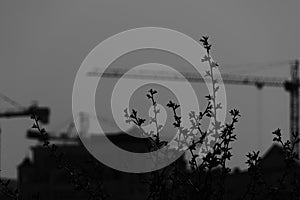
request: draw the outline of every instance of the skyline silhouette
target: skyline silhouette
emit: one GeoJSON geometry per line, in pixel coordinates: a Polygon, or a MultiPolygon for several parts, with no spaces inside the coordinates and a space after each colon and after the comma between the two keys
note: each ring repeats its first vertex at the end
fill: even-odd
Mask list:
{"type": "MultiPolygon", "coordinates": [[[[131,28],[149,26],[159,26],[178,30],[196,39],[205,34],[209,35],[214,45],[212,55],[215,60],[219,62],[221,72],[274,76],[289,77],[289,64],[284,64],[273,67],[265,68],[259,63],[279,62],[299,58],[299,41],[300,29],[298,25],[299,14],[297,10],[299,4],[296,0],[285,4],[279,1],[249,2],[232,1],[224,2],[210,1],[198,2],[194,1],[182,2],[178,1],[150,2],[127,1],[129,2],[105,1],[98,2],[90,1],[67,1],[63,2],[57,1],[29,1],[23,2],[3,1],[0,3],[1,15],[0,24],[2,28],[0,39],[1,43],[1,71],[0,76],[1,92],[16,100],[24,105],[29,105],[32,100],[37,100],[43,106],[49,106],[52,112],[48,130],[53,129],[71,115],[71,99],[72,87],[76,72],[87,53],[100,42],[112,35],[131,28]]],[[[226,86],[229,108],[238,108],[243,115],[237,128],[239,143],[233,144],[234,153],[238,156],[232,160],[232,166],[238,165],[245,169],[244,156],[248,151],[257,149],[261,145],[263,153],[271,146],[271,132],[277,128],[283,129],[283,137],[289,138],[289,100],[288,93],[281,89],[269,88],[258,90],[254,87],[226,86]]],[[[31,125],[30,119],[15,119],[13,120],[1,120],[2,140],[1,162],[2,176],[7,177],[16,177],[16,166],[25,156],[31,154],[29,147],[35,143],[25,140],[25,132],[31,125]]],[[[10,106],[5,103],[0,103],[4,110],[10,106]]]]}

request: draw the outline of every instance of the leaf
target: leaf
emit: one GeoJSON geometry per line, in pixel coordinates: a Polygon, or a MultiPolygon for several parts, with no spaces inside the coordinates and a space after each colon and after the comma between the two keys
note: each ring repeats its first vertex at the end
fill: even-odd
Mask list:
{"type": "Polygon", "coordinates": [[[209,70],[207,70],[205,75],[203,76],[206,77],[211,77],[211,74],[209,70]]]}
{"type": "Polygon", "coordinates": [[[160,113],[160,109],[158,108],[156,109],[154,109],[154,113],[159,114],[160,113]]]}
{"type": "Polygon", "coordinates": [[[202,36],[202,37],[199,41],[201,42],[203,46],[205,46],[209,45],[208,41],[209,37],[207,36],[202,36]]]}
{"type": "Polygon", "coordinates": [[[139,118],[138,121],[138,125],[141,126],[145,121],[145,119],[139,118]]]}
{"type": "Polygon", "coordinates": [[[137,111],[133,109],[132,108],[132,113],[135,117],[137,115],[137,111]]]}
{"type": "Polygon", "coordinates": [[[157,93],[157,91],[152,89],[150,89],[149,92],[152,96],[157,93]]]}
{"type": "Polygon", "coordinates": [[[231,116],[235,116],[233,117],[237,116],[240,116],[239,110],[235,109],[231,110],[230,111],[231,116]]]}
{"type": "Polygon", "coordinates": [[[170,100],[169,101],[167,105],[167,107],[172,108],[173,108],[175,104],[170,100]]]}
{"type": "Polygon", "coordinates": [[[277,135],[275,136],[281,137],[281,129],[278,128],[278,129],[272,132],[272,134],[277,135]]]}
{"type": "Polygon", "coordinates": [[[189,117],[190,119],[195,118],[195,111],[191,111],[189,114],[189,117]]]}
{"type": "Polygon", "coordinates": [[[216,109],[222,109],[221,103],[219,103],[216,105],[216,109]]]}
{"type": "Polygon", "coordinates": [[[211,57],[206,55],[204,55],[204,57],[200,60],[203,62],[210,61],[211,57]]]}
{"type": "Polygon", "coordinates": [[[126,107],[124,110],[124,115],[127,119],[129,117],[128,110],[126,107]]]}
{"type": "Polygon", "coordinates": [[[32,126],[33,129],[37,129],[39,127],[34,123],[32,126]]]}
{"type": "Polygon", "coordinates": [[[213,97],[210,95],[206,95],[205,97],[208,101],[213,100],[213,97]]]}
{"type": "Polygon", "coordinates": [[[210,66],[213,68],[215,68],[219,66],[217,62],[213,61],[213,63],[212,61],[210,66]]]}

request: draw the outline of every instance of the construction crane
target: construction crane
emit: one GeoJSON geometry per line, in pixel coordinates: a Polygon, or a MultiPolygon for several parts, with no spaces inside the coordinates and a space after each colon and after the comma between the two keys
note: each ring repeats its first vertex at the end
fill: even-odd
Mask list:
{"type": "Polygon", "coordinates": [[[35,115],[39,117],[39,121],[44,124],[48,124],[49,122],[49,118],[50,112],[49,108],[45,107],[40,107],[37,105],[32,105],[27,108],[25,108],[21,110],[15,110],[0,112],[0,118],[8,118],[25,117],[35,115]]]}
{"type": "MultiPolygon", "coordinates": [[[[69,136],[71,135],[67,132],[62,132],[58,135],[53,133],[48,133],[47,136],[47,140],[63,142],[63,143],[67,142],[68,143],[70,142],[75,143],[73,142],[78,143],[80,141],[79,137],[75,136],[69,136]]],[[[28,130],[26,136],[28,139],[39,140],[37,141],[42,142],[44,141],[44,137],[41,136],[38,131],[32,130],[28,130]]]]}
{"type": "MultiPolygon", "coordinates": [[[[75,127],[75,123],[73,120],[69,122],[68,121],[66,131],[62,131],[58,133],[56,132],[58,131],[52,132],[54,131],[47,132],[47,140],[49,140],[63,143],[64,144],[72,144],[80,142],[80,140],[77,134],[74,135],[73,133],[74,129],[76,131],[75,127]]],[[[45,139],[37,130],[29,129],[26,134],[26,138],[34,140],[36,140],[42,143],[44,140],[45,139]]],[[[80,122],[78,123],[83,123],[82,118],[81,120],[81,115],[79,115],[80,119],[80,122]]],[[[81,129],[82,129],[83,124],[80,124],[81,129]]],[[[79,131],[82,132],[81,130],[79,131]]]]}
{"type": "Polygon", "coordinates": [[[34,103],[28,107],[25,107],[20,104],[14,100],[5,95],[1,93],[0,94],[0,99],[10,104],[16,108],[13,110],[9,110],[2,112],[0,112],[0,118],[9,118],[24,117],[34,115],[38,116],[41,123],[46,124],[50,123],[49,122],[49,119],[50,111],[48,107],[42,107],[38,106],[37,102],[34,103]]]}
{"type": "MultiPolygon", "coordinates": [[[[75,122],[76,120],[72,118],[72,120],[67,123],[67,127],[66,131],[61,132],[57,133],[53,132],[48,132],[47,137],[48,140],[60,142],[65,143],[69,143],[73,144],[74,142],[77,143],[80,141],[78,136],[76,133],[75,135],[71,132],[76,131],[75,126],[75,122]]],[[[88,134],[90,123],[89,115],[88,114],[83,112],[79,112],[77,115],[78,119],[80,130],[78,130],[79,135],[86,137],[88,134]]],[[[42,142],[44,138],[41,135],[38,131],[30,129],[27,132],[26,138],[36,140],[42,142]]]]}
{"type": "MultiPolygon", "coordinates": [[[[57,130],[53,132],[53,131],[48,132],[47,137],[47,139],[52,141],[70,144],[78,143],[81,141],[80,140],[77,134],[73,135],[73,131],[76,131],[74,120],[73,117],[71,121],[68,120],[67,127],[66,131],[58,132],[57,130]]],[[[88,136],[88,133],[90,122],[88,121],[98,119],[109,125],[112,128],[116,128],[114,123],[110,120],[104,117],[98,116],[92,116],[87,113],[81,112],[77,114],[78,118],[80,130],[78,131],[79,135],[83,136],[84,137],[88,136]]],[[[29,139],[36,140],[40,142],[43,142],[43,138],[44,139],[38,131],[32,129],[28,129],[27,132],[26,137],[29,139]]]]}
{"type": "MultiPolygon", "coordinates": [[[[260,89],[266,86],[271,87],[280,87],[285,89],[290,95],[290,128],[291,140],[296,139],[292,135],[293,133],[297,135],[297,139],[299,137],[299,76],[299,62],[300,61],[296,60],[290,63],[290,67],[291,79],[283,78],[268,77],[256,76],[236,75],[226,74],[222,74],[222,80],[224,84],[243,85],[251,85],[255,86],[260,89]]],[[[203,78],[196,75],[196,74],[189,72],[181,72],[182,76],[176,75],[178,74],[167,73],[164,71],[142,70],[137,70],[132,73],[125,73],[128,71],[125,69],[119,68],[115,68],[111,70],[107,70],[104,72],[95,70],[93,71],[87,72],[87,76],[95,77],[114,78],[144,79],[159,80],[181,81],[200,82],[206,82],[203,78]]],[[[295,152],[299,157],[299,143],[295,147],[295,152]]]]}
{"type": "MultiPolygon", "coordinates": [[[[64,131],[57,133],[57,130],[53,132],[53,131],[48,132],[47,136],[47,140],[55,141],[65,143],[76,143],[80,141],[78,136],[76,133],[74,136],[73,131],[75,130],[76,132],[75,126],[75,122],[73,118],[71,119],[73,120],[68,120],[67,124],[66,131],[64,131]]],[[[89,128],[89,120],[86,115],[85,113],[81,112],[79,113],[78,113],[80,129],[78,134],[85,135],[86,135],[89,128]]],[[[28,139],[37,140],[40,142],[44,142],[44,138],[37,130],[29,129],[27,132],[26,136],[28,139]]]]}
{"type": "MultiPolygon", "coordinates": [[[[46,107],[41,107],[36,104],[30,105],[29,107],[25,107],[21,105],[15,101],[3,94],[0,94],[0,98],[6,102],[7,102],[17,108],[13,110],[9,110],[1,112],[0,113],[0,118],[9,118],[28,117],[34,115],[38,116],[39,117],[39,121],[44,124],[48,124],[49,122],[50,109],[46,107]]],[[[2,131],[0,127],[0,129],[0,168],[1,166],[1,138],[2,131]]]]}

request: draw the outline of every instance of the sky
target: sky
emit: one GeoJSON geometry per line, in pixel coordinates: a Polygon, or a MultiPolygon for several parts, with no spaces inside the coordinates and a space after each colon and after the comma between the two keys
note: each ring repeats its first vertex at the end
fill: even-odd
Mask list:
{"type": "MultiPolygon", "coordinates": [[[[48,1],[44,0],[29,0],[25,1],[7,0],[1,0],[0,5],[0,92],[15,100],[23,105],[29,105],[33,100],[37,100],[41,106],[49,106],[51,110],[51,122],[46,130],[54,130],[72,116],[72,90],[76,73],[84,59],[91,50],[101,42],[110,36],[129,29],[148,26],[161,27],[177,30],[197,40],[203,35],[209,35],[213,44],[212,56],[220,65],[220,73],[246,74],[275,77],[289,77],[289,68],[288,64],[269,69],[257,67],[251,64],[261,63],[278,62],[296,59],[300,57],[299,45],[300,25],[299,1],[259,0],[226,0],[222,1],[210,0],[201,1],[197,0],[154,0],[150,1],[132,0],[103,0],[99,1],[59,0],[48,1]]],[[[285,139],[288,138],[289,118],[289,94],[282,88],[265,88],[258,90],[254,87],[236,85],[238,86],[226,86],[228,109],[235,108],[240,109],[242,116],[236,131],[239,141],[233,144],[233,158],[230,165],[245,167],[245,154],[249,151],[256,150],[261,146],[262,154],[270,147],[272,138],[271,132],[278,128],[282,128],[285,139]]],[[[10,177],[16,177],[16,167],[26,155],[30,155],[30,146],[36,143],[25,138],[26,130],[31,126],[32,120],[25,118],[18,119],[1,119],[1,176],[10,177]]],[[[0,100],[0,110],[4,111],[11,106],[0,100]]]]}

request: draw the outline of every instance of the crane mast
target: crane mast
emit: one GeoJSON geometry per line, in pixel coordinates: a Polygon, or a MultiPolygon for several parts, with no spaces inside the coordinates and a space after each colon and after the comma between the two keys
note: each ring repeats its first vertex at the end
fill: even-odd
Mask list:
{"type": "MultiPolygon", "coordinates": [[[[297,60],[292,64],[291,69],[291,81],[286,83],[285,88],[290,94],[290,128],[291,140],[295,140],[300,137],[299,136],[299,61],[297,60]],[[296,138],[293,137],[293,134],[296,135],[296,138]]],[[[297,156],[299,159],[299,143],[297,142],[294,148],[297,156]]]]}

